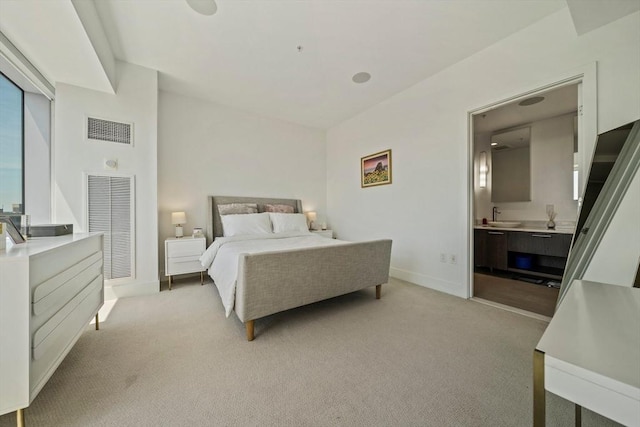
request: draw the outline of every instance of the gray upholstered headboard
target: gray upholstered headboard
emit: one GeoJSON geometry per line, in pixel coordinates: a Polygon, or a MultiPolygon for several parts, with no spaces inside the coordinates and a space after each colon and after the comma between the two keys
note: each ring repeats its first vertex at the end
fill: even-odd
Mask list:
{"type": "Polygon", "coordinates": [[[206,235],[207,239],[207,244],[211,243],[215,237],[219,237],[223,235],[222,225],[217,206],[221,204],[240,203],[257,203],[259,212],[264,212],[264,205],[269,204],[282,204],[292,206],[295,213],[302,213],[302,205],[301,200],[297,199],[260,198],[256,197],[217,196],[208,196],[207,207],[208,214],[206,235]]]}

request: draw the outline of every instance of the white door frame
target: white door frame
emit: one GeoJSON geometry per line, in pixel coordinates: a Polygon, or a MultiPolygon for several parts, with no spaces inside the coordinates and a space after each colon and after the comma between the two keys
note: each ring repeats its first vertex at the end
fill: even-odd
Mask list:
{"type": "MultiPolygon", "coordinates": [[[[504,105],[530,97],[540,93],[564,86],[582,83],[582,102],[581,117],[578,144],[579,195],[583,195],[586,180],[593,155],[598,132],[597,113],[597,64],[595,62],[567,72],[552,80],[547,80],[538,85],[533,90],[529,87],[517,92],[519,94],[467,111],[468,134],[467,155],[468,159],[467,174],[467,219],[467,298],[473,298],[474,248],[473,232],[475,223],[474,210],[474,185],[475,177],[473,116],[477,115],[504,105]]],[[[581,204],[582,198],[580,196],[578,205],[577,220],[581,204]]]]}

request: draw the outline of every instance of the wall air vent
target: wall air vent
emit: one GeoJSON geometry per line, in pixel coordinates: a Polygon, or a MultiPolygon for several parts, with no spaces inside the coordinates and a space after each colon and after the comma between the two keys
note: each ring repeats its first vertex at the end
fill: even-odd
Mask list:
{"type": "Polygon", "coordinates": [[[87,131],[86,136],[88,140],[103,141],[132,145],[133,141],[133,123],[128,123],[118,122],[92,117],[87,117],[87,131]]]}

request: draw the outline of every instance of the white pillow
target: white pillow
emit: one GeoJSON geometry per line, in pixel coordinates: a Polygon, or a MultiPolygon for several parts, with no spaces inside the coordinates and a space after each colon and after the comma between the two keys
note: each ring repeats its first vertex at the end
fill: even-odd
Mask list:
{"type": "Polygon", "coordinates": [[[268,212],[273,226],[273,233],[279,233],[293,231],[309,231],[305,214],[278,213],[268,212]]]}
{"type": "Polygon", "coordinates": [[[225,215],[221,216],[221,220],[223,227],[223,236],[228,237],[242,235],[248,235],[271,234],[272,230],[271,222],[268,213],[258,213],[254,214],[247,214],[225,215]]]}

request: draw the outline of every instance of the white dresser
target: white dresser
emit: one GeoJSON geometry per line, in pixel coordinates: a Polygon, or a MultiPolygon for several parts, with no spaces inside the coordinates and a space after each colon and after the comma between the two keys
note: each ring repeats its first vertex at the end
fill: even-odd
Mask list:
{"type": "Polygon", "coordinates": [[[0,415],[17,410],[18,426],[23,422],[23,409],[31,403],[65,357],[103,304],[104,298],[103,263],[103,233],[87,233],[53,237],[35,238],[17,246],[8,244],[6,250],[0,250],[0,415]]]}
{"type": "Polygon", "coordinates": [[[545,390],[575,403],[576,426],[581,424],[581,406],[627,426],[640,427],[640,289],[575,279],[571,285],[554,316],[534,351],[534,426],[544,426],[546,421],[545,408],[545,390]]]}

